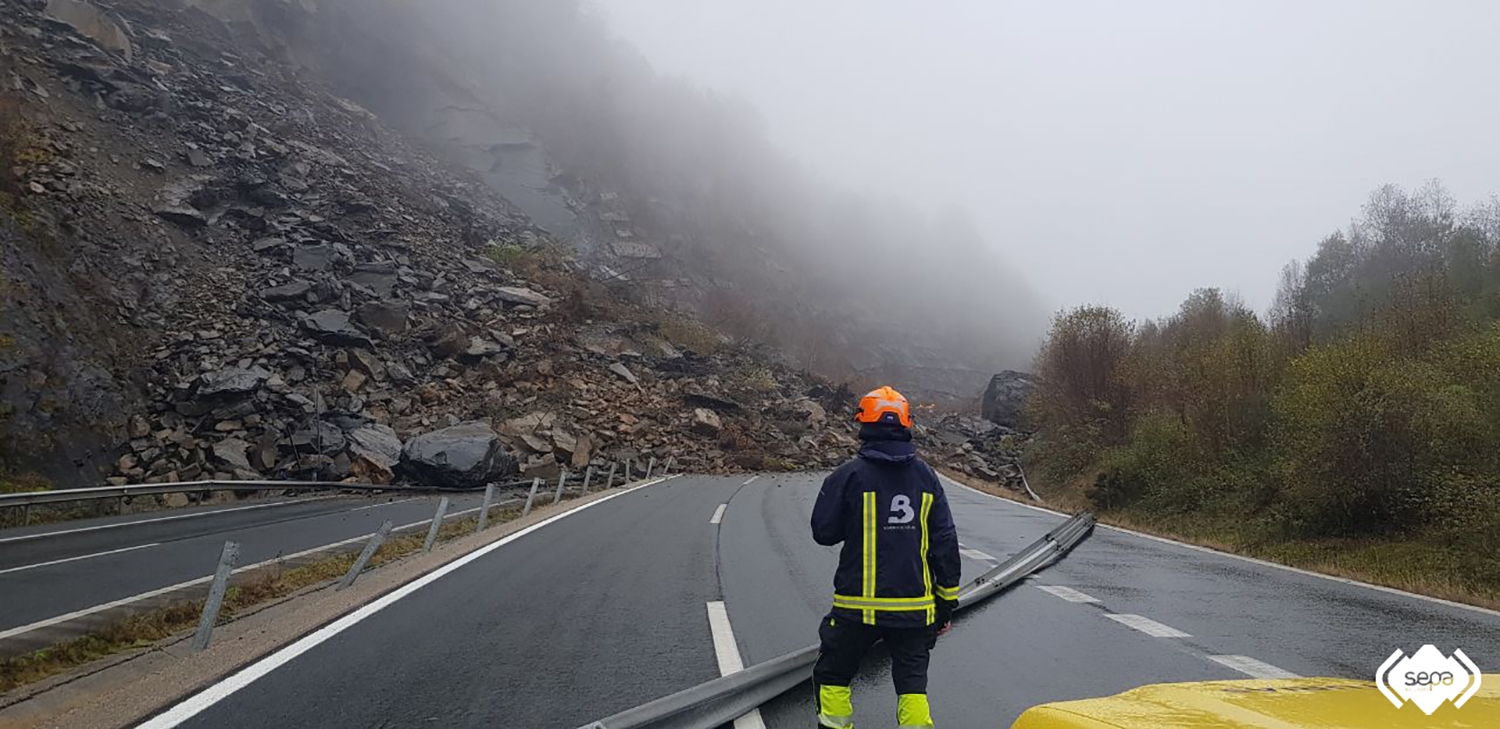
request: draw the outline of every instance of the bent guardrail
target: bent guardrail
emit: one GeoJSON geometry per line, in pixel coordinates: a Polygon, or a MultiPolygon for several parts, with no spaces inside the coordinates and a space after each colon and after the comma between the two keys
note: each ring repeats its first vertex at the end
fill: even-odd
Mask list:
{"type": "MultiPolygon", "coordinates": [[[[579,729],[713,729],[730,722],[800,683],[810,680],[812,667],[817,658],[819,647],[815,644],[594,722],[579,729]]],[[[1093,513],[1081,512],[1001,564],[968,583],[960,590],[958,611],[963,611],[999,594],[1028,576],[1056,562],[1091,533],[1096,521],[1093,513]]]]}

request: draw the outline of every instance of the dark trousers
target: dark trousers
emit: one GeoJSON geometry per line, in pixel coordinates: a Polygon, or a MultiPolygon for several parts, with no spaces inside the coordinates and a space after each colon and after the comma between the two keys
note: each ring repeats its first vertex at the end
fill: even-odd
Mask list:
{"type": "Polygon", "coordinates": [[[820,654],[813,671],[813,682],[819,686],[849,686],[858,671],[861,660],[870,647],[879,639],[886,644],[891,657],[893,681],[897,694],[926,694],[929,660],[935,636],[933,627],[893,628],[866,625],[858,621],[831,614],[821,620],[819,630],[820,654]]]}

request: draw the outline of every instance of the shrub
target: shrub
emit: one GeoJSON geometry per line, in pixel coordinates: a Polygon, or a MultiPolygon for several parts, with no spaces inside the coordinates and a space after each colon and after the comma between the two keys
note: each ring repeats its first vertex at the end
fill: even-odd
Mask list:
{"type": "Polygon", "coordinates": [[[1444,490],[1482,472],[1494,425],[1486,423],[1474,390],[1456,382],[1440,368],[1424,362],[1389,358],[1388,350],[1370,337],[1356,337],[1340,343],[1313,348],[1293,363],[1289,381],[1275,400],[1277,468],[1299,530],[1317,535],[1398,533],[1419,526],[1441,514],[1444,490]]]}

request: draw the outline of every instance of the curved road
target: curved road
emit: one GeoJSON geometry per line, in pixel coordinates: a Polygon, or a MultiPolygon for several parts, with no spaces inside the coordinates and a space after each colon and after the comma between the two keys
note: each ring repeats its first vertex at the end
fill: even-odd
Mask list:
{"type": "MultiPolygon", "coordinates": [[[[805,529],[820,474],[725,478],[685,477],[627,492],[558,519],[456,569],[325,639],[264,659],[270,670],[248,685],[220,683],[187,703],[191,710],[147,726],[240,727],[307,725],[326,727],[466,726],[573,727],[713,677],[734,647],[748,665],[809,644],[826,604],[835,551],[813,545],[805,529]],[[717,652],[707,605],[725,603],[732,642],[721,632],[717,652]]],[[[1391,651],[1432,643],[1447,651],[1460,647],[1485,670],[1500,666],[1500,615],[1301,573],[1102,527],[1066,560],[962,618],[935,653],[931,689],[937,723],[949,727],[1007,726],[1025,707],[1045,701],[1098,696],[1153,682],[1299,674],[1368,678],[1391,651]]],[[[1063,517],[948,484],[965,552],[965,579],[1038,538],[1063,517]]],[[[894,702],[883,657],[873,654],[855,694],[860,725],[888,725],[894,702]]],[[[794,690],[759,711],[765,727],[805,727],[811,723],[810,691],[794,690]]]]}

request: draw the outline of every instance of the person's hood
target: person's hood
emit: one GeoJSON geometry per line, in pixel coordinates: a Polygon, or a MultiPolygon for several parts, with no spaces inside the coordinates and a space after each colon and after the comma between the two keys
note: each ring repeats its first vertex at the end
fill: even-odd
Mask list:
{"type": "Polygon", "coordinates": [[[912,435],[909,429],[895,425],[878,423],[862,425],[858,436],[863,442],[858,457],[877,463],[904,464],[913,461],[916,457],[916,446],[911,442],[912,435]]]}

